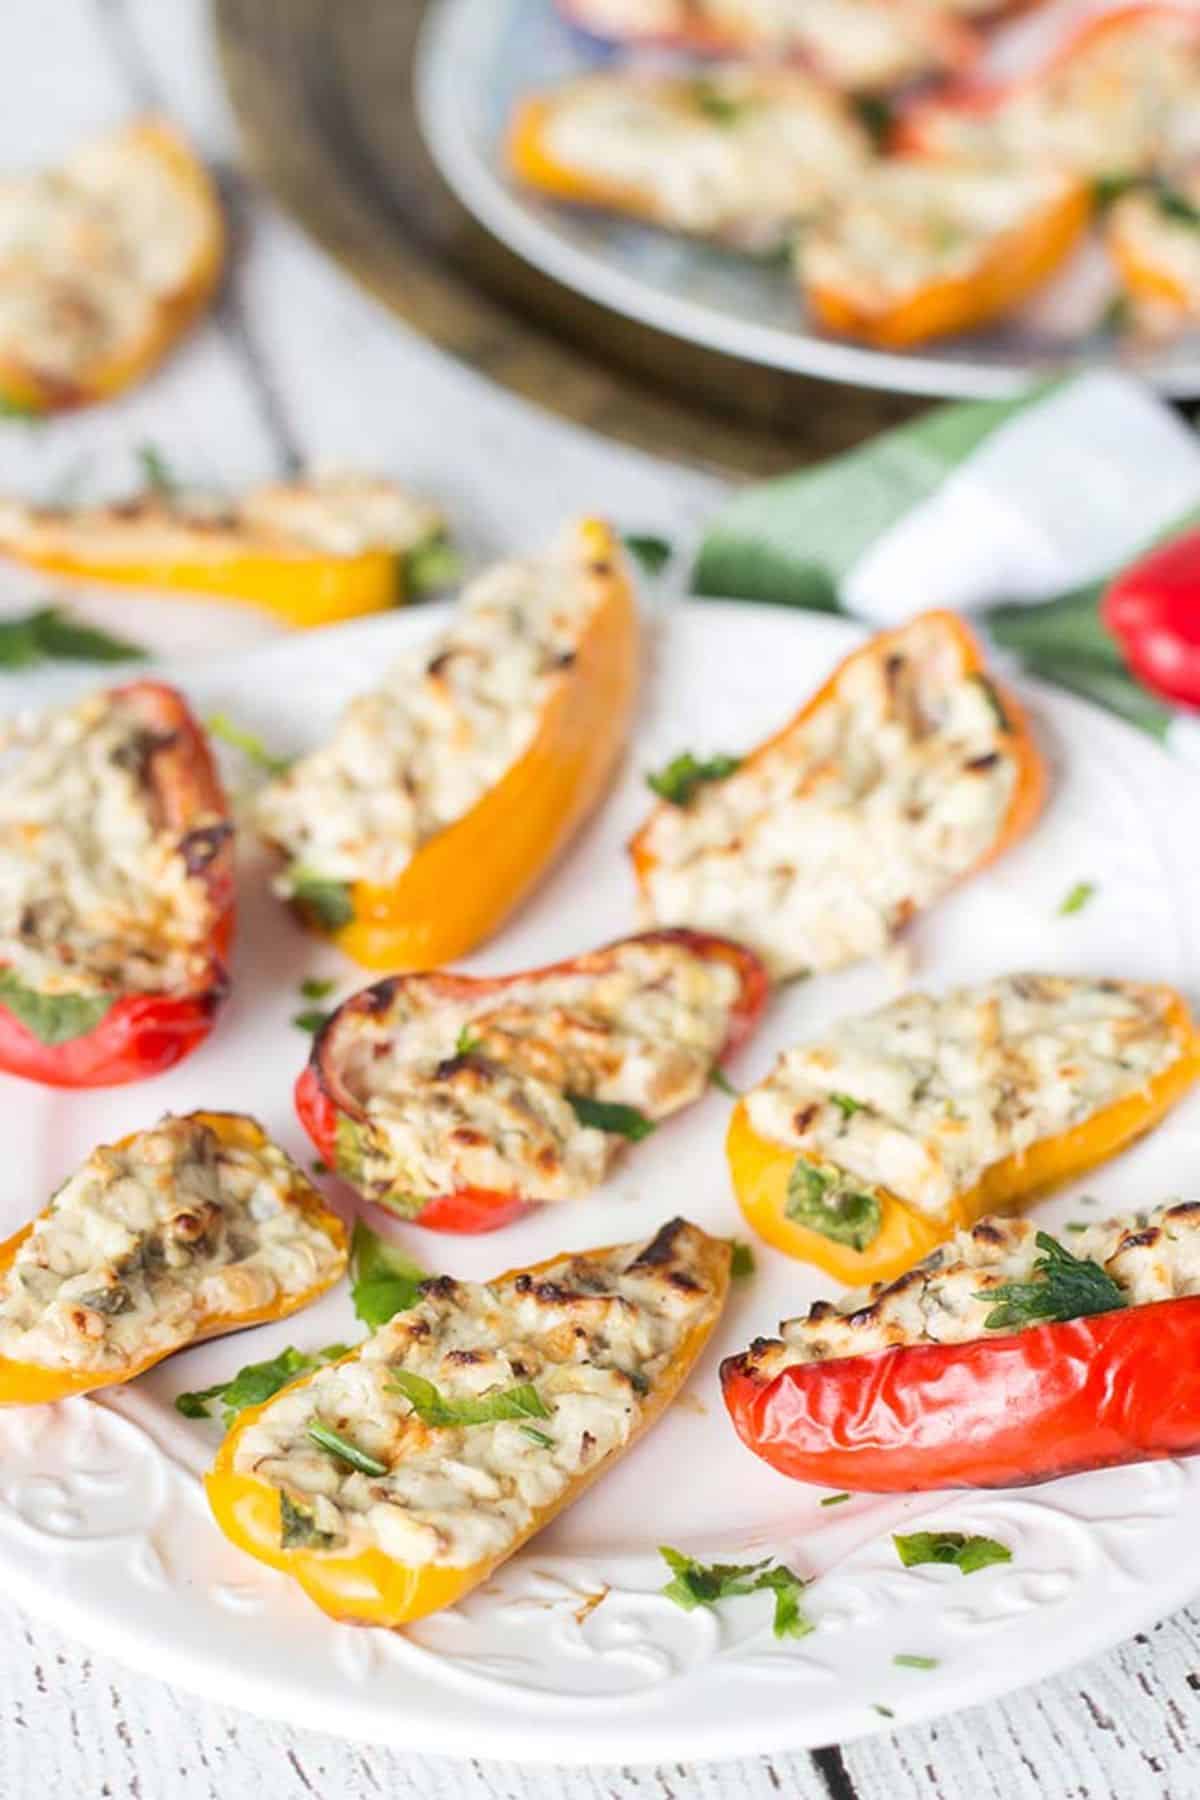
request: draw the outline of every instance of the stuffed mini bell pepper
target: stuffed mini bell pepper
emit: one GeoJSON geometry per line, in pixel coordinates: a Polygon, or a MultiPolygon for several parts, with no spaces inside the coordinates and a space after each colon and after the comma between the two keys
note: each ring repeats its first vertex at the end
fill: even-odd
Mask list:
{"type": "Polygon", "coordinates": [[[13,728],[6,738],[8,762],[0,800],[0,1070],[59,1087],[104,1086],[138,1080],[170,1067],[207,1036],[228,984],[225,967],[234,925],[232,826],[204,736],[178,693],[154,681],[137,681],[13,728]]]}
{"type": "Polygon", "coordinates": [[[257,605],[295,627],[319,626],[386,609],[442,584],[452,566],[442,513],[391,481],[345,473],[265,485],[238,497],[200,495],[169,486],[160,474],[159,484],[125,501],[74,508],[0,501],[0,553],[27,565],[84,580],[189,593],[257,605]]]}
{"type": "Polygon", "coordinates": [[[209,305],[221,276],[225,247],[224,223],[214,183],[183,138],[168,123],[150,118],[86,143],[57,167],[0,181],[0,288],[6,299],[0,328],[0,398],[7,411],[39,414],[105,400],[143,377],[209,305]]]}
{"type": "Polygon", "coordinates": [[[727,1150],[738,1203],[755,1231],[778,1248],[851,1284],[891,1279],[953,1233],[989,1212],[1015,1210],[1054,1185],[1077,1177],[1152,1128],[1189,1089],[1200,1072],[1200,1044],[1184,1001],[1169,988],[1092,978],[1018,974],[936,997],[913,992],[874,1013],[842,1021],[822,1037],[784,1054],[769,1077],[742,1097],[731,1120],[727,1150]]]}
{"type": "Polygon", "coordinates": [[[308,924],[332,937],[347,954],[370,968],[421,969],[464,955],[491,935],[533,887],[599,800],[623,750],[636,690],[639,648],[636,608],[623,557],[608,525],[585,519],[541,557],[498,565],[467,586],[449,631],[396,664],[380,687],[353,700],[331,740],[263,789],[256,804],[258,829],[285,859],[276,887],[308,924]]]}
{"type": "Polygon", "coordinates": [[[1189,1202],[1089,1227],[1066,1243],[1025,1220],[983,1219],[891,1285],[835,1306],[824,1302],[721,1365],[725,1403],[743,1443],[784,1476],[856,1492],[911,1492],[952,1487],[1013,1487],[1087,1470],[1200,1452],[1200,1204],[1189,1202]]]}
{"type": "Polygon", "coordinates": [[[296,1089],[298,1113],[322,1157],[366,1197],[428,1228],[474,1233],[503,1225],[534,1204],[577,1200],[601,1183],[625,1143],[645,1137],[661,1119],[702,1096],[718,1064],[741,1044],[759,1019],[768,988],[759,960],[739,945],[687,931],[665,931],[625,940],[559,964],[510,977],[478,979],[438,972],[383,980],[341,1005],[319,1034],[296,1089]]]}
{"type": "Polygon", "coordinates": [[[691,76],[666,75],[620,68],[598,71],[522,101],[510,129],[508,155],[518,179],[553,199],[615,211],[674,231],[710,238],[758,255],[779,249],[831,191],[864,168],[870,154],[870,140],[848,101],[800,70],[734,65],[691,76]]]}
{"type": "Polygon", "coordinates": [[[1044,798],[1043,766],[1017,703],[989,679],[977,641],[956,614],[936,611],[872,638],[851,654],[783,729],[744,756],[681,753],[649,781],[662,800],[629,845],[645,913],[656,922],[725,934],[754,948],[777,979],[836,967],[885,951],[897,930],[961,880],[1004,852],[1036,820],[1044,798]]]}
{"type": "Polygon", "coordinates": [[[1119,197],[1108,211],[1105,223],[1105,242],[1136,317],[1152,333],[1174,330],[1200,317],[1200,162],[1193,161],[1188,167],[1136,187],[1119,197]]]}
{"type": "Polygon", "coordinates": [[[0,1246],[0,1405],[33,1404],[129,1381],[165,1357],[204,1339],[289,1315],[319,1297],[342,1275],[347,1261],[346,1231],[308,1180],[252,1119],[240,1115],[202,1112],[164,1119],[159,1125],[93,1151],[35,1219],[0,1246]]]}
{"type": "Polygon", "coordinates": [[[599,1477],[666,1409],[695,1365],[722,1310],[729,1279],[730,1247],[677,1218],[647,1242],[564,1255],[477,1286],[442,1276],[425,1284],[422,1298],[352,1353],[241,1414],[205,1481],[216,1522],[240,1549],[293,1577],[321,1609],[335,1618],[393,1628],[458,1602],[599,1477]]]}

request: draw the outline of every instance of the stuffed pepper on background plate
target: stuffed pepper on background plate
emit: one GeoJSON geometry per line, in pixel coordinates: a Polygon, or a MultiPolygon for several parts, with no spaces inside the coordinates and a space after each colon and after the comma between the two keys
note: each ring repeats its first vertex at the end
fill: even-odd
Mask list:
{"type": "Polygon", "coordinates": [[[781,1339],[760,1339],[721,1365],[723,1395],[740,1437],[756,1454],[785,1476],[853,1491],[906,1492],[949,1487],[1018,1486],[1094,1469],[1200,1451],[1200,1204],[1189,1201],[1087,1227],[1067,1245],[1025,1220],[984,1218],[895,1282],[783,1324],[781,1339]]]}
{"type": "Polygon", "coordinates": [[[990,0],[559,0],[560,10],[569,21],[600,40],[678,48],[695,54],[729,58],[743,56],[757,61],[788,60],[809,65],[833,85],[854,93],[895,87],[929,76],[963,72],[977,56],[978,40],[954,15],[990,5],[990,0]]]}
{"type": "Polygon", "coordinates": [[[465,954],[493,933],[542,876],[602,795],[623,751],[636,692],[639,652],[636,606],[623,555],[610,527],[590,518],[567,530],[543,557],[500,563],[465,588],[453,622],[438,643],[411,652],[391,669],[382,686],[353,700],[330,742],[294,764],[259,794],[255,819],[261,834],[286,858],[276,888],[312,927],[330,935],[347,954],[371,968],[426,968],[465,954]]]}
{"type": "Polygon", "coordinates": [[[9,408],[39,414],[107,399],[147,374],[210,303],[220,279],[225,249],[224,223],[214,183],[183,138],[166,122],[149,118],[88,142],[56,168],[0,179],[0,396],[9,408]]]}
{"type": "Polygon", "coordinates": [[[205,495],[158,486],[123,501],[83,508],[0,502],[0,552],[23,563],[86,580],[192,592],[260,605],[294,626],[316,626],[386,609],[433,586],[449,555],[442,513],[391,481],[359,475],[331,474],[266,485],[238,497],[205,495]]]}
{"type": "Polygon", "coordinates": [[[0,1406],[44,1402],[128,1381],[177,1350],[247,1326],[288,1316],[317,1298],[341,1276],[347,1263],[346,1229],[303,1174],[250,1117],[199,1112],[174,1118],[93,1152],[32,1222],[0,1246],[0,1406]]]}
{"type": "Polygon", "coordinates": [[[58,1087],[102,1086],[139,1080],[171,1066],[207,1036],[227,986],[225,967],[234,925],[232,826],[204,736],[178,692],[144,679],[90,696],[82,702],[9,727],[4,739],[8,764],[0,791],[0,1069],[58,1087]]]}
{"type": "Polygon", "coordinates": [[[536,1203],[579,1199],[601,1183],[625,1142],[645,1137],[659,1120],[702,1096],[719,1062],[739,1046],[758,1021],[767,996],[767,979],[756,957],[737,944],[687,931],[664,931],[627,939],[559,964],[508,977],[483,979],[436,972],[382,980],[341,1005],[318,1035],[296,1089],[297,1112],[323,1158],[367,1198],[431,1229],[473,1233],[502,1226],[536,1203]]]}
{"type": "Polygon", "coordinates": [[[699,1357],[720,1314],[729,1284],[730,1246],[676,1218],[649,1241],[561,1256],[481,1285],[440,1277],[425,1283],[422,1298],[345,1357],[241,1414],[205,1483],[216,1521],[239,1548],[294,1577],[319,1607],[336,1618],[394,1627],[455,1603],[583,1492],[668,1407],[699,1357]]]}
{"type": "Polygon", "coordinates": [[[1045,1189],[1080,1175],[1154,1126],[1200,1075],[1200,1042],[1183,999],[1169,988],[1093,978],[1016,974],[937,997],[912,992],[871,1014],[839,1022],[820,1038],[783,1054],[769,1077],[744,1095],[732,1115],[727,1147],[735,1191],[746,1218],[759,1234],[778,1248],[852,1284],[892,1278],[953,1233],[994,1209],[1016,1210],[1045,1189]]]}
{"type": "Polygon", "coordinates": [[[519,179],[550,198],[612,210],[674,231],[712,238],[754,254],[778,249],[827,194],[862,169],[871,153],[869,139],[848,101],[799,69],[718,65],[699,75],[685,76],[619,68],[598,71],[522,101],[509,132],[509,161],[519,179]]]}
{"type": "Polygon", "coordinates": [[[1111,206],[1105,221],[1105,242],[1136,315],[1150,330],[1175,328],[1200,317],[1200,132],[1198,128],[1195,159],[1186,167],[1130,189],[1111,206]]]}
{"type": "Polygon", "coordinates": [[[740,760],[726,755],[705,763],[682,755],[651,783],[664,798],[629,844],[645,911],[654,922],[722,933],[753,947],[777,979],[841,966],[884,951],[899,928],[969,874],[1001,854],[1039,816],[1045,785],[1041,761],[1016,702],[990,680],[973,634],[955,614],[935,611],[874,637],[850,655],[785,727],[740,760]]]}

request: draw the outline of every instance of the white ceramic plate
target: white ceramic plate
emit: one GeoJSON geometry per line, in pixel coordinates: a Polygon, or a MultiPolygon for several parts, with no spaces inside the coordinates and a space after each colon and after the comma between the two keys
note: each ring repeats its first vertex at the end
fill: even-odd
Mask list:
{"type": "MultiPolygon", "coordinates": [[[[613,53],[564,24],[549,0],[437,0],[426,21],[417,66],[417,100],[423,132],[437,167],[464,206],[498,239],[544,273],[619,313],[686,340],[768,367],[911,393],[985,397],[1009,394],[1066,366],[1120,361],[1175,398],[1200,394],[1200,335],[1187,334],[1156,350],[1118,342],[1099,322],[1116,289],[1102,252],[1092,242],[1024,309],[991,329],[899,353],[877,351],[822,335],[809,327],[786,269],[772,267],[598,213],[546,203],[509,180],[501,149],[506,122],[519,95],[610,59],[613,53]]],[[[1028,66],[1080,15],[1105,9],[1087,0],[1058,0],[994,36],[988,58],[998,73],[1028,66]]]]}
{"type": "MultiPolygon", "coordinates": [[[[131,1663],[207,1695],[309,1726],[422,1751],[566,1762],[721,1757],[847,1739],[885,1725],[884,1706],[902,1723],[1014,1688],[1138,1629],[1200,1591],[1197,1464],[1168,1463],[1071,1479],[1022,1493],[855,1500],[825,1511],[818,1494],[775,1475],[740,1446],[725,1418],[716,1383],[717,1360],[818,1296],[823,1283],[799,1265],[759,1247],[756,1277],[738,1285],[722,1328],[683,1398],[649,1438],[482,1592],[402,1635],[333,1625],[281,1576],[236,1552],[210,1523],[199,1482],[220,1428],[182,1420],[170,1402],[292,1342],[311,1347],[359,1335],[344,1291],[297,1318],[191,1351],[107,1398],[0,1413],[0,1587],[15,1600],[131,1663]],[[818,1630],[798,1643],[772,1638],[769,1595],[687,1615],[661,1596],[660,1542],[731,1560],[775,1553],[814,1580],[808,1599],[818,1630]],[[901,1569],[887,1533],[937,1519],[943,1526],[990,1533],[1013,1548],[1013,1563],[964,1578],[953,1568],[901,1569]],[[930,1672],[895,1667],[898,1652],[938,1658],[930,1672]]],[[[921,981],[940,984],[1024,965],[1198,984],[1200,852],[1178,822],[1194,814],[1193,782],[1147,738],[1070,698],[1034,690],[1033,717],[1056,774],[1049,814],[1029,841],[945,904],[912,934],[921,981]],[[1068,888],[1084,878],[1099,884],[1093,904],[1067,919],[1055,912],[1068,888]]],[[[497,972],[535,965],[627,933],[634,925],[632,885],[621,845],[646,808],[642,772],[685,746],[701,751],[751,744],[788,716],[858,635],[844,620],[746,605],[691,602],[660,626],[634,749],[611,800],[536,898],[470,967],[497,972]]],[[[362,978],[332,951],[301,933],[263,889],[261,864],[245,856],[234,996],[211,1041],[179,1069],[147,1085],[72,1097],[0,1078],[0,1131],[7,1163],[0,1237],[19,1224],[96,1143],[150,1123],[166,1108],[246,1108],[307,1161],[289,1095],[309,1042],[291,1022],[302,976],[330,972],[348,993],[362,978]]],[[[602,1191],[580,1205],[545,1209],[492,1238],[455,1240],[375,1217],[431,1269],[476,1278],[562,1250],[641,1236],[677,1210],[726,1235],[740,1231],[721,1150],[731,1101],[716,1091],[635,1151],[602,1191]]],[[[287,753],[316,740],[347,696],[371,682],[384,658],[434,629],[428,610],[280,641],[221,664],[181,666],[178,679],[202,714],[219,707],[287,753]]],[[[1200,1102],[1085,1184],[1112,1211],[1197,1191],[1200,1102]]],[[[889,978],[872,965],[788,989],[731,1073],[741,1085],[765,1073],[779,1047],[846,1011],[885,1000],[889,978]]],[[[0,689],[0,709],[93,685],[87,674],[59,674],[0,689]]],[[[1049,1222],[1080,1215],[1070,1193],[1042,1209],[1049,1222]]]]}

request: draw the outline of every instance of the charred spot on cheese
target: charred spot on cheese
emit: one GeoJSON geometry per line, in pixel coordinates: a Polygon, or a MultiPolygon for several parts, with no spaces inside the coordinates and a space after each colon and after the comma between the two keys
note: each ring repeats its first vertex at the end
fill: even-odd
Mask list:
{"type": "Polygon", "coordinates": [[[365,1193],[411,1217],[431,1198],[473,1187],[547,1202],[578,1198],[600,1183],[629,1137],[643,1137],[655,1121],[702,1096],[740,997],[740,977],[732,963],[702,954],[675,938],[630,939],[557,970],[480,986],[417,976],[367,990],[364,1006],[350,1001],[327,1028],[319,1059],[350,1105],[340,1111],[337,1133],[338,1168],[365,1193]]]}
{"type": "Polygon", "coordinates": [[[722,1296],[712,1239],[684,1221],[674,1221],[647,1245],[572,1254],[485,1285],[447,1280],[426,1283],[419,1304],[382,1326],[354,1357],[324,1368],[271,1400],[236,1443],[234,1469],[280,1490],[282,1543],[345,1554],[373,1547],[407,1565],[465,1567],[503,1554],[584,1470],[617,1453],[629,1442],[689,1338],[710,1323],[722,1296]],[[336,1420],[366,1462],[386,1472],[369,1476],[324,1452],[308,1433],[313,1420],[336,1420]]]}
{"type": "Polygon", "coordinates": [[[101,1147],[64,1183],[0,1277],[0,1358],[78,1372],[120,1373],[196,1339],[215,1321],[272,1307],[333,1280],[344,1257],[325,1229],[309,1217],[298,1196],[316,1194],[285,1153],[266,1140],[255,1148],[223,1139],[200,1118],[171,1117],[117,1146],[101,1147]]]}
{"type": "Polygon", "coordinates": [[[570,672],[559,659],[578,648],[605,593],[583,564],[577,534],[569,534],[541,558],[501,563],[477,578],[463,591],[456,616],[435,655],[416,649],[392,667],[382,686],[351,701],[329,743],[297,761],[257,796],[256,821],[262,834],[289,858],[276,886],[283,897],[311,898],[313,883],[338,888],[347,895],[356,881],[385,887],[396,882],[422,845],[468,813],[530,747],[550,696],[570,672]]]}
{"type": "Polygon", "coordinates": [[[697,787],[686,809],[664,805],[651,815],[638,846],[644,854],[643,891],[656,920],[727,934],[759,952],[775,978],[832,968],[885,950],[906,916],[929,906],[978,863],[1005,829],[1018,779],[1018,764],[1007,721],[998,718],[992,693],[964,665],[961,644],[944,616],[928,615],[841,665],[826,699],[720,781],[697,787]]]}
{"type": "Polygon", "coordinates": [[[136,704],[115,690],[11,728],[6,739],[5,779],[0,785],[0,960],[7,982],[45,1003],[102,1004],[127,993],[202,992],[214,980],[211,943],[216,922],[212,897],[203,873],[231,831],[226,819],[212,819],[182,836],[165,827],[146,765],[163,745],[147,747],[147,733],[136,704]]]}

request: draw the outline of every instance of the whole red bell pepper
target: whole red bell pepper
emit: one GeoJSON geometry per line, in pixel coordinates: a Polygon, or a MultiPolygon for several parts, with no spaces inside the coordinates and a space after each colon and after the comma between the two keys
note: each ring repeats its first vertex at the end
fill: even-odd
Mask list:
{"type": "Polygon", "coordinates": [[[125,1084],[162,1072],[182,1059],[206,1037],[229,986],[225,964],[231,946],[235,919],[232,830],[227,803],[203,732],[179,692],[159,682],[140,681],[112,690],[108,699],[132,713],[147,736],[143,776],[150,815],[158,829],[175,835],[189,873],[204,882],[212,921],[204,967],[187,991],[132,991],[116,996],[96,1024],[74,1036],[40,1037],[0,999],[0,1069],[50,1086],[71,1088],[125,1084]]]}
{"type": "Polygon", "coordinates": [[[1156,694],[1174,703],[1200,709],[1200,531],[1192,531],[1149,553],[1118,577],[1106,592],[1102,604],[1102,621],[1117,640],[1134,674],[1156,694]]]}
{"type": "MultiPolygon", "coordinates": [[[[353,1156],[347,1154],[346,1141],[365,1120],[365,1109],[349,1087],[342,1070],[341,1028],[356,1017],[387,1015],[399,991],[412,984],[434,987],[449,1003],[500,994],[515,981],[528,983],[593,967],[599,974],[607,957],[627,943],[672,943],[682,945],[697,957],[728,962],[737,969],[740,985],[718,1061],[734,1053],[758,1023],[770,990],[764,966],[752,952],[732,941],[687,929],[663,929],[621,941],[594,952],[516,976],[473,978],[440,971],[391,977],[367,987],[340,1006],[317,1035],[308,1063],[297,1080],[294,1097],[298,1116],[323,1160],[354,1184],[353,1156]]],[[[424,1227],[449,1233],[471,1234],[495,1230],[526,1213],[536,1202],[517,1192],[466,1187],[428,1199],[406,1215],[424,1227]]]]}
{"type": "Polygon", "coordinates": [[[907,1492],[941,1488],[1027,1485],[1082,1471],[1200,1451],[1200,1297],[1185,1297],[1027,1327],[1013,1333],[954,1344],[917,1343],[859,1356],[791,1365],[766,1380],[753,1351],[725,1360],[720,1374],[725,1402],[742,1442],[775,1469],[798,1480],[852,1491],[907,1492]]]}

